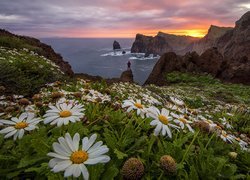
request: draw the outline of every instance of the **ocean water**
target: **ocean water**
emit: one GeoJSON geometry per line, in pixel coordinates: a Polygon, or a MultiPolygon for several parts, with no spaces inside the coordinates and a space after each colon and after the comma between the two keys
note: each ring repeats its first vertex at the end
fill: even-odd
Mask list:
{"type": "Polygon", "coordinates": [[[41,41],[51,46],[56,52],[61,54],[65,60],[69,62],[72,68],[75,73],[86,73],[92,75],[97,75],[101,76],[105,78],[109,78],[120,77],[121,73],[127,69],[127,62],[130,61],[134,77],[134,81],[140,84],[143,84],[149,75],[153,68],[159,57],[152,57],[144,58],[143,54],[132,54],[130,51],[134,39],[108,38],[42,38],[41,41]],[[122,55],[122,51],[113,52],[113,41],[117,40],[120,44],[123,50],[127,53],[122,55]]]}

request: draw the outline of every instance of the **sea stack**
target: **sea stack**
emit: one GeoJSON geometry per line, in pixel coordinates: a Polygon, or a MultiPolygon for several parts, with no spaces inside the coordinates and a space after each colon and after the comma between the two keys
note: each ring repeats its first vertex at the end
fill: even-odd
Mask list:
{"type": "Polygon", "coordinates": [[[120,43],[115,40],[113,44],[113,50],[120,50],[121,48],[120,44],[118,44],[120,43]]]}

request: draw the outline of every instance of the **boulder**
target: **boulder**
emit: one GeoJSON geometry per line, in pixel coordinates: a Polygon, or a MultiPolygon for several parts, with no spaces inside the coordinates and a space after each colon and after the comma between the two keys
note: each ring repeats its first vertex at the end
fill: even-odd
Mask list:
{"type": "Polygon", "coordinates": [[[132,70],[128,69],[130,70],[127,70],[123,72],[122,73],[120,77],[120,81],[124,82],[128,82],[133,83],[134,82],[133,79],[133,75],[132,70]]]}
{"type": "Polygon", "coordinates": [[[120,50],[121,48],[120,44],[118,44],[120,43],[115,40],[113,43],[113,50],[120,50]]]}

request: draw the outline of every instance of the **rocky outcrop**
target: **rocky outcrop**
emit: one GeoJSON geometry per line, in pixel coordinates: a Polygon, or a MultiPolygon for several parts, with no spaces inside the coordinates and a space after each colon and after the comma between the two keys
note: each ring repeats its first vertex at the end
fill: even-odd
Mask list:
{"type": "Polygon", "coordinates": [[[129,83],[135,82],[133,80],[133,76],[132,69],[131,71],[130,69],[125,71],[121,74],[120,81],[125,82],[131,82],[129,83]]]}
{"type": "Polygon", "coordinates": [[[200,39],[198,38],[197,38],[189,36],[179,36],[170,34],[162,33],[164,32],[159,32],[155,37],[151,36],[146,36],[141,34],[137,34],[135,40],[135,41],[132,46],[131,52],[134,53],[141,53],[158,55],[162,55],[167,52],[175,52],[178,54],[184,54],[190,50],[190,44],[200,39]]]}
{"type": "Polygon", "coordinates": [[[238,61],[231,61],[224,58],[217,48],[211,48],[207,50],[199,56],[196,52],[188,53],[184,56],[179,56],[172,52],[164,54],[158,61],[154,67],[153,70],[144,84],[155,84],[160,86],[167,84],[165,76],[167,72],[168,73],[175,71],[183,72],[200,73],[208,73],[215,77],[227,82],[239,83],[250,84],[250,61],[246,56],[238,61]]]}
{"type": "Polygon", "coordinates": [[[1,29],[0,30],[0,41],[2,37],[5,37],[12,38],[13,41],[17,41],[21,43],[22,44],[10,44],[5,42],[1,42],[0,46],[4,46],[9,47],[9,46],[13,48],[21,48],[25,47],[27,48],[31,47],[30,51],[31,50],[38,54],[39,55],[43,56],[52,61],[60,67],[60,69],[68,75],[72,77],[74,73],[71,68],[70,64],[63,59],[62,56],[54,51],[51,46],[45,44],[41,42],[37,39],[29,37],[16,35],[9,32],[5,30],[1,29]]]}
{"type": "Polygon", "coordinates": [[[212,47],[216,47],[217,46],[217,42],[219,38],[229,31],[233,29],[232,27],[220,27],[212,25],[211,25],[209,29],[207,34],[201,39],[193,44],[192,46],[193,46],[191,50],[194,51],[195,51],[199,54],[201,54],[208,49],[212,47]]]}
{"type": "Polygon", "coordinates": [[[235,28],[229,31],[218,39],[217,46],[219,50],[226,58],[231,59],[233,59],[237,60],[247,56],[248,60],[250,59],[250,11],[249,11],[243,15],[236,23],[235,28]]]}
{"type": "Polygon", "coordinates": [[[133,53],[144,53],[148,55],[151,54],[158,55],[162,55],[163,53],[173,51],[173,49],[169,46],[168,42],[166,42],[164,38],[160,36],[154,36],[156,37],[141,35],[143,34],[137,34],[136,37],[135,41],[132,46],[131,51],[133,53]]]}
{"type": "Polygon", "coordinates": [[[113,50],[120,50],[121,48],[120,44],[118,44],[120,43],[115,40],[113,43],[113,50]]]}

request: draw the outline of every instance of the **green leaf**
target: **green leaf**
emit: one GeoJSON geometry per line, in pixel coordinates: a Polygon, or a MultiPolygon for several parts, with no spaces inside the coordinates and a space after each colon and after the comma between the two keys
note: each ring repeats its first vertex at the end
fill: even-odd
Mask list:
{"type": "Polygon", "coordinates": [[[117,156],[118,159],[123,159],[123,158],[128,156],[128,155],[122,152],[117,149],[115,149],[114,152],[117,156]]]}
{"type": "Polygon", "coordinates": [[[108,168],[102,176],[102,180],[111,180],[115,178],[118,174],[119,172],[119,168],[118,170],[114,164],[110,167],[108,167],[108,168]]]}

